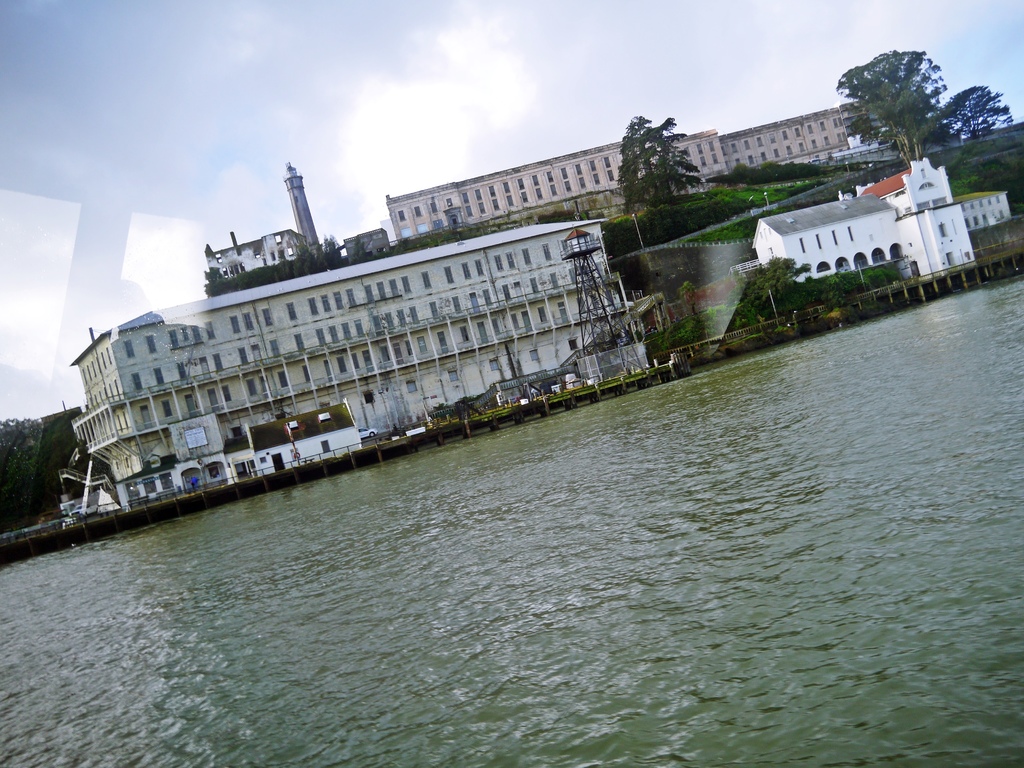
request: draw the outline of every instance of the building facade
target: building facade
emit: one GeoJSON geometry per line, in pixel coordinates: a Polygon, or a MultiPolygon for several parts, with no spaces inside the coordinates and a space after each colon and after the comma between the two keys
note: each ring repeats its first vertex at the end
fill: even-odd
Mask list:
{"type": "Polygon", "coordinates": [[[675,141],[677,147],[682,153],[698,170],[698,174],[702,180],[727,173],[731,169],[722,150],[721,139],[716,130],[712,129],[698,133],[679,137],[675,141]]]}
{"type": "Polygon", "coordinates": [[[857,188],[857,196],[798,211],[784,213],[759,220],[754,245],[762,265],[774,258],[793,258],[798,265],[808,265],[812,276],[823,276],[889,262],[899,267],[904,277],[927,275],[973,261],[973,252],[961,203],[953,199],[945,168],[934,169],[926,158],[911,163],[911,168],[873,185],[857,188]]]}
{"type": "Polygon", "coordinates": [[[967,228],[971,231],[998,223],[1010,217],[1011,213],[1006,192],[982,192],[958,197],[955,201],[960,204],[967,228]]]}
{"type": "Polygon", "coordinates": [[[618,171],[621,161],[620,142],[598,147],[486,175],[397,196],[387,196],[388,211],[395,233],[402,239],[444,228],[457,228],[494,219],[516,219],[524,213],[547,206],[569,204],[583,196],[598,192],[615,193],[618,188],[618,171]]]}
{"type": "Polygon", "coordinates": [[[774,258],[792,258],[798,266],[808,265],[811,269],[809,276],[820,277],[902,259],[900,237],[896,225],[896,212],[894,208],[872,195],[832,202],[806,209],[779,214],[761,219],[755,233],[754,246],[762,266],[774,258]]]}
{"type": "Polygon", "coordinates": [[[344,239],[343,243],[347,257],[351,259],[360,259],[371,258],[376,254],[386,253],[390,246],[390,239],[386,230],[379,228],[344,239]]]}
{"type": "Polygon", "coordinates": [[[802,162],[827,162],[834,152],[848,149],[848,117],[843,104],[831,108],[719,136],[719,143],[726,168],[731,170],[741,163],[750,167],[758,167],[767,162],[783,163],[802,162]]]}
{"type": "MultiPolygon", "coordinates": [[[[528,218],[553,206],[571,208],[575,202],[605,195],[608,202],[621,203],[618,180],[621,158],[621,141],[486,175],[387,198],[389,216],[398,239],[403,239],[447,227],[459,227],[501,218],[515,220],[528,218]]],[[[832,108],[720,136],[715,129],[677,137],[676,143],[681,152],[697,167],[700,177],[704,180],[730,172],[739,163],[756,168],[766,162],[826,162],[833,152],[847,149],[847,114],[841,104],[832,108]]]]}
{"type": "MultiPolygon", "coordinates": [[[[313,413],[346,403],[354,423],[381,431],[422,422],[435,407],[477,395],[500,382],[557,369],[579,353],[581,334],[572,264],[561,259],[567,235],[574,227],[599,242],[600,222],[576,222],[531,226],[220,296],[147,314],[95,337],[73,364],[79,368],[86,397],[86,411],[74,422],[76,433],[111,466],[122,503],[130,502],[140,485],[183,487],[197,474],[202,482],[231,481],[254,470],[247,463],[258,459],[250,432],[259,425],[313,413]]],[[[617,310],[625,310],[621,284],[600,252],[597,257],[617,310]]]]}
{"type": "Polygon", "coordinates": [[[233,231],[231,234],[232,246],[215,252],[208,244],[205,252],[208,269],[217,269],[226,277],[231,277],[241,273],[294,258],[298,247],[304,240],[295,230],[288,229],[266,235],[254,240],[239,244],[233,231]]]}

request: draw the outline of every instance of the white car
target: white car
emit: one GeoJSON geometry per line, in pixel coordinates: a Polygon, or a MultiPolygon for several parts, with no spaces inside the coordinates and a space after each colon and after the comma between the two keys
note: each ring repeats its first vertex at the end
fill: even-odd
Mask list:
{"type": "Polygon", "coordinates": [[[361,440],[364,440],[376,436],[377,434],[376,430],[369,428],[358,428],[359,435],[361,440]]]}

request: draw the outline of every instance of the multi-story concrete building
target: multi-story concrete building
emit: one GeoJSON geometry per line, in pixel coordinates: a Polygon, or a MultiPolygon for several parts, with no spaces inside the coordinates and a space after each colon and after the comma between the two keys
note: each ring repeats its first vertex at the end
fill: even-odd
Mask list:
{"type": "Polygon", "coordinates": [[[767,162],[786,163],[796,162],[827,161],[833,152],[847,149],[847,129],[848,117],[843,105],[719,136],[719,141],[727,169],[731,170],[741,163],[751,167],[757,167],[767,162]]]}
{"type": "Polygon", "coordinates": [[[621,161],[620,142],[598,147],[490,174],[397,196],[386,196],[389,215],[395,232],[400,239],[447,227],[455,228],[499,218],[517,220],[525,211],[533,214],[546,207],[571,207],[575,199],[595,193],[617,193],[618,186],[617,175],[621,161]]]}
{"type": "MultiPolygon", "coordinates": [[[[308,417],[347,402],[354,423],[382,430],[421,422],[436,406],[483,393],[496,384],[557,369],[578,354],[581,339],[572,261],[562,261],[571,246],[600,237],[599,221],[531,226],[224,295],[147,314],[96,336],[73,364],[79,368],[86,396],[86,410],[74,423],[77,434],[111,466],[122,504],[154,490],[187,486],[193,477],[205,483],[223,481],[261,470],[252,430],[260,424],[308,417]]],[[[599,251],[596,257],[617,311],[624,310],[622,286],[599,251]]]]}
{"type": "Polygon", "coordinates": [[[687,159],[698,169],[698,173],[703,180],[726,173],[730,170],[720,144],[720,138],[715,128],[695,134],[679,137],[676,141],[676,145],[687,159]]]}
{"type": "Polygon", "coordinates": [[[957,197],[956,202],[960,204],[967,228],[971,231],[998,223],[1011,217],[1011,213],[1006,191],[998,192],[981,192],[957,197]]]}
{"type": "MultiPolygon", "coordinates": [[[[500,218],[512,221],[530,219],[543,212],[561,207],[570,209],[578,201],[585,209],[595,202],[600,207],[622,203],[618,187],[618,177],[621,160],[621,141],[595,148],[473,178],[387,198],[387,205],[395,233],[401,239],[447,227],[458,227],[500,218]]],[[[842,105],[832,108],[724,135],[713,129],[677,137],[677,145],[705,180],[729,172],[739,163],[756,168],[766,162],[795,162],[826,161],[833,152],[847,148],[847,116],[842,105]]]]}

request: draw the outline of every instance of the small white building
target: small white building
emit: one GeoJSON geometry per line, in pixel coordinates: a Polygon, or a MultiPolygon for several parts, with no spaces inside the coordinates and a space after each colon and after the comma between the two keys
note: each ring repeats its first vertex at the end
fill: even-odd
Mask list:
{"type": "MultiPolygon", "coordinates": [[[[246,430],[256,474],[263,474],[280,470],[298,463],[321,460],[340,455],[360,447],[361,441],[358,431],[346,402],[263,424],[247,425],[246,430]]],[[[251,474],[252,466],[242,468],[236,460],[232,467],[236,477],[251,474]]]]}
{"type": "Polygon", "coordinates": [[[960,205],[968,230],[971,231],[989,226],[1010,218],[1011,212],[1006,192],[981,192],[962,196],[956,198],[956,202],[960,205]]]}
{"type": "Polygon", "coordinates": [[[755,233],[754,246],[762,265],[774,258],[792,258],[799,265],[810,265],[810,275],[817,277],[889,262],[898,266],[905,277],[930,274],[972,261],[973,255],[968,230],[961,205],[953,199],[944,168],[934,169],[927,158],[911,163],[911,169],[867,187],[858,187],[856,197],[761,219],[755,233]]]}

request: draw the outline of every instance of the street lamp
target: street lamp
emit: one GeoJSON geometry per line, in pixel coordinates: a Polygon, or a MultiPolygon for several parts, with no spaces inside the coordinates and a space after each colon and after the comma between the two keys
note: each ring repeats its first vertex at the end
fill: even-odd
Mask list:
{"type": "Polygon", "coordinates": [[[632,215],[638,236],[639,242],[640,242],[641,250],[645,248],[639,228],[636,214],[634,212],[632,215]]]}
{"type": "Polygon", "coordinates": [[[770,206],[770,205],[767,194],[766,192],[763,192],[766,204],[766,208],[767,210],[770,206]]]}

